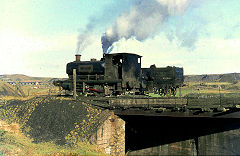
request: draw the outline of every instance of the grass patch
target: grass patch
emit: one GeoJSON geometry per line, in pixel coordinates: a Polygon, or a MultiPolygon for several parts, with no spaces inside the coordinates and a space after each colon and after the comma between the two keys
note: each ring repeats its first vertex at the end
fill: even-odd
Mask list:
{"type": "Polygon", "coordinates": [[[34,96],[45,95],[53,95],[57,94],[58,90],[58,87],[51,85],[43,86],[45,85],[40,86],[36,86],[26,85],[25,86],[21,86],[22,89],[26,96],[30,96],[30,97],[34,96]]]}
{"type": "MultiPolygon", "coordinates": [[[[188,82],[185,87],[181,87],[181,89],[177,89],[177,92],[175,97],[201,97],[220,96],[220,93],[222,97],[234,97],[232,98],[240,97],[240,81],[236,83],[224,82],[188,82]],[[220,92],[219,90],[220,87],[220,92]]],[[[166,96],[161,96],[157,94],[151,93],[149,93],[149,96],[154,97],[168,97],[166,96]]]]}

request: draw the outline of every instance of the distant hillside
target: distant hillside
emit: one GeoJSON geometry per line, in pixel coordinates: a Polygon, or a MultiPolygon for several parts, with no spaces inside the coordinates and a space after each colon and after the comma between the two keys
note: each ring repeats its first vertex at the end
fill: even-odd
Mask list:
{"type": "MultiPolygon", "coordinates": [[[[240,80],[240,73],[230,73],[226,74],[212,74],[194,75],[185,75],[184,77],[184,81],[187,82],[195,82],[199,81],[204,82],[229,82],[231,83],[240,80]]],[[[31,81],[31,80],[35,81],[39,81],[52,83],[55,80],[64,80],[67,78],[58,78],[40,77],[32,77],[21,74],[15,74],[11,75],[0,75],[0,80],[6,80],[8,79],[14,81],[31,81]]]]}
{"type": "Polygon", "coordinates": [[[207,75],[209,74],[201,75],[186,75],[184,79],[185,82],[194,82],[198,81],[205,82],[228,82],[232,83],[237,81],[240,80],[240,73],[230,73],[226,74],[211,74],[207,75]]]}
{"type": "Polygon", "coordinates": [[[0,81],[0,95],[3,96],[25,96],[23,90],[22,92],[21,88],[18,88],[11,85],[6,82],[0,81]]]}
{"type": "MultiPolygon", "coordinates": [[[[11,75],[0,75],[0,80],[5,81],[19,81],[17,82],[22,81],[36,81],[47,82],[51,83],[58,78],[43,77],[34,77],[28,76],[21,74],[13,74],[11,75]]],[[[61,81],[61,78],[60,79],[61,81]]]]}
{"type": "Polygon", "coordinates": [[[51,79],[53,78],[38,77],[32,77],[21,74],[13,74],[11,75],[1,75],[1,78],[0,79],[11,79],[13,81],[27,81],[31,80],[40,81],[45,81],[45,82],[50,80],[51,79]]]}

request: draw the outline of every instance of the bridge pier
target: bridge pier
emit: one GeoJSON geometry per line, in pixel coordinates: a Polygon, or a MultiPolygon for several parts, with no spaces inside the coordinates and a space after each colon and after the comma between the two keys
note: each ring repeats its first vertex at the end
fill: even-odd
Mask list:
{"type": "Polygon", "coordinates": [[[190,155],[240,155],[240,119],[234,118],[224,118],[182,117],[170,117],[152,116],[130,115],[118,116],[111,112],[104,120],[103,124],[98,129],[91,139],[95,141],[100,148],[104,149],[107,154],[114,155],[190,155]]]}
{"type": "Polygon", "coordinates": [[[92,136],[91,140],[92,140],[101,148],[105,150],[104,152],[110,155],[125,155],[125,121],[116,115],[112,112],[105,118],[102,125],[100,126],[99,127],[96,133],[92,136]]]}

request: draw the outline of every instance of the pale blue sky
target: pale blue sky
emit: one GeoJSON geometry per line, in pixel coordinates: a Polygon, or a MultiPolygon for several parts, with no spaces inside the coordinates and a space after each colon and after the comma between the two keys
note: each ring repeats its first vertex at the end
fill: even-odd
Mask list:
{"type": "MultiPolygon", "coordinates": [[[[67,77],[65,70],[66,63],[73,61],[78,40],[78,35],[83,32],[89,23],[95,27],[90,34],[90,45],[81,52],[83,56],[83,60],[88,60],[93,57],[100,59],[102,55],[101,42],[101,36],[105,31],[109,27],[114,23],[118,16],[127,11],[140,0],[106,0],[102,1],[96,0],[0,0],[0,74],[24,74],[32,76],[59,77],[67,77]]],[[[139,54],[143,56],[143,66],[148,68],[151,64],[155,64],[159,67],[171,65],[184,67],[185,74],[200,74],[223,73],[240,72],[240,0],[190,0],[191,2],[184,12],[170,16],[159,26],[159,30],[156,35],[141,42],[131,38],[129,40],[123,39],[116,43],[112,52],[131,52],[139,54]]]]}

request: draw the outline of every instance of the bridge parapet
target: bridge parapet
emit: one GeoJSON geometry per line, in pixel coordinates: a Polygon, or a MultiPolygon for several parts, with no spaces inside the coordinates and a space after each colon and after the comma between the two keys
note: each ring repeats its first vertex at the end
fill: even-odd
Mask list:
{"type": "Polygon", "coordinates": [[[106,108],[112,110],[119,115],[132,115],[136,114],[141,115],[164,116],[173,116],[178,117],[176,116],[190,117],[194,116],[195,117],[219,117],[228,116],[228,114],[234,113],[240,111],[240,98],[218,98],[214,97],[204,98],[162,98],[140,97],[142,98],[134,97],[117,97],[113,98],[92,99],[92,103],[95,105],[106,108]]]}

